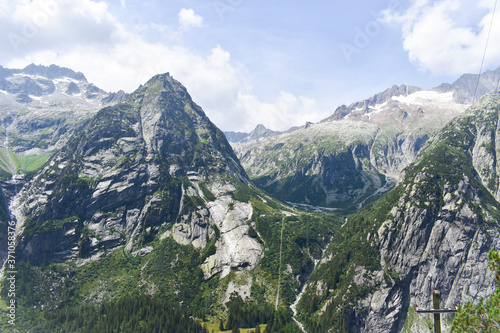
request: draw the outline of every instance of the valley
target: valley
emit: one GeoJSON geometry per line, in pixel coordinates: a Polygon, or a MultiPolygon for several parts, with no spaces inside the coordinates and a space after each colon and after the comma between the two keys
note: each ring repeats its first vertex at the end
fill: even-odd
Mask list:
{"type": "MultiPolygon", "coordinates": [[[[87,81],[83,74],[53,65],[48,67],[31,65],[22,70],[0,69],[0,124],[3,147],[0,151],[0,228],[6,231],[8,222],[15,221],[17,330],[26,331],[98,332],[149,332],[170,326],[180,332],[234,331],[293,332],[432,332],[424,317],[415,319],[413,304],[429,308],[431,288],[439,288],[445,307],[477,301],[495,293],[495,272],[488,267],[490,249],[500,249],[500,190],[498,162],[500,121],[500,95],[494,88],[500,70],[485,72],[480,98],[472,104],[471,75],[464,75],[452,84],[444,84],[430,90],[404,85],[394,86],[363,101],[338,107],[329,118],[279,133],[260,125],[251,133],[223,133],[193,100],[186,88],[169,73],[157,74],[131,94],[107,93],[87,81]]],[[[7,331],[9,296],[4,284],[0,293],[0,330],[7,331]]],[[[0,232],[0,251],[2,267],[7,261],[7,232],[0,232]]],[[[449,331],[453,319],[447,318],[444,323],[449,331]]]]}

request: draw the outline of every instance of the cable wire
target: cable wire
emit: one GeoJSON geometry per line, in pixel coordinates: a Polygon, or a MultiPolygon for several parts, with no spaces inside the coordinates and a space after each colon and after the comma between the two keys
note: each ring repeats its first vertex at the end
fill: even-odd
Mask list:
{"type": "MultiPolygon", "coordinates": [[[[476,85],[473,99],[472,104],[476,101],[477,92],[481,75],[484,63],[486,53],[490,36],[494,19],[497,3],[498,0],[495,0],[495,3],[492,14],[492,19],[490,25],[490,26],[487,37],[485,48],[483,55],[478,78],[476,85]]],[[[498,82],[497,84],[497,90],[498,88],[498,82]]]]}

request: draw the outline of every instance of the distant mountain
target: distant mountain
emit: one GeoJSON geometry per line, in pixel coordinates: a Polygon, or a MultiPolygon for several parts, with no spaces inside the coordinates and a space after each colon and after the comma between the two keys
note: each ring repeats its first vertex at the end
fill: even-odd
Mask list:
{"type": "MultiPolygon", "coordinates": [[[[429,90],[404,85],[392,87],[368,99],[345,106],[339,106],[331,116],[316,124],[311,124],[257,141],[233,144],[234,149],[252,180],[259,186],[282,200],[297,203],[354,210],[375,199],[391,188],[401,179],[404,169],[411,163],[429,136],[437,132],[452,119],[464,112],[468,105],[463,103],[474,91],[472,85],[464,83],[478,77],[471,75],[464,75],[453,84],[429,90]]],[[[494,72],[486,72],[482,78],[478,96],[495,88],[494,79],[499,77],[500,69],[494,72]]]]}
{"type": "Polygon", "coordinates": [[[392,101],[393,97],[407,96],[423,89],[412,86],[401,85],[399,86],[395,85],[390,88],[368,99],[354,103],[348,106],[342,105],[336,109],[333,115],[323,120],[323,122],[343,119],[347,117],[358,117],[369,114],[375,107],[392,101]]]}
{"type": "Polygon", "coordinates": [[[0,107],[3,111],[0,115],[0,178],[8,178],[17,173],[25,174],[34,172],[57,150],[61,148],[74,133],[78,129],[103,106],[116,104],[128,96],[122,91],[115,93],[108,93],[88,82],[84,75],[69,69],[56,66],[37,66],[33,64],[23,69],[8,69],[0,66],[0,107]]]}
{"type": "Polygon", "coordinates": [[[478,83],[478,74],[464,74],[452,84],[445,83],[433,89],[434,90],[440,92],[453,92],[454,100],[463,104],[469,104],[473,102],[474,97],[474,93],[476,93],[476,100],[492,91],[496,90],[500,77],[500,68],[493,71],[491,70],[482,73],[478,83]],[[477,87],[477,93],[476,90],[476,85],[477,87]]]}
{"type": "MultiPolygon", "coordinates": [[[[333,327],[345,327],[352,332],[430,332],[426,315],[415,313],[414,304],[424,309],[432,308],[432,291],[434,287],[441,293],[441,308],[453,308],[453,304],[463,304],[492,294],[495,290],[495,272],[488,269],[488,251],[500,247],[500,199],[497,158],[500,147],[495,133],[499,133],[500,113],[500,93],[487,95],[446,126],[428,141],[397,187],[372,205],[347,218],[340,232],[336,234],[319,265],[311,276],[298,308],[305,316],[309,332],[324,332],[333,327]]],[[[443,327],[450,327],[451,317],[443,316],[443,327]]]]}
{"type": "Polygon", "coordinates": [[[254,130],[249,133],[235,132],[228,131],[223,133],[227,136],[226,137],[230,143],[241,143],[248,142],[252,141],[271,136],[280,134],[281,132],[274,131],[267,129],[263,124],[258,124],[254,130]]]}

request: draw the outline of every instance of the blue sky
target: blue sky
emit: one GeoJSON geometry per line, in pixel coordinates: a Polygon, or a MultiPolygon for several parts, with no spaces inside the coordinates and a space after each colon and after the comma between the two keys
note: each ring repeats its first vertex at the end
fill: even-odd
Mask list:
{"type": "MultiPolygon", "coordinates": [[[[224,130],[249,131],[259,123],[277,131],[310,121],[316,122],[332,114],[337,106],[367,98],[395,84],[408,84],[430,89],[444,82],[453,82],[462,73],[478,73],[495,0],[361,0],[346,2],[323,1],[199,0],[120,0],[104,1],[82,0],[0,0],[0,51],[0,66],[20,68],[32,63],[49,65],[53,63],[83,72],[89,81],[108,91],[124,90],[130,93],[157,73],[169,72],[186,86],[196,103],[202,107],[215,124],[224,130]]],[[[494,69],[500,65],[500,13],[496,13],[484,69],[494,69]]]]}

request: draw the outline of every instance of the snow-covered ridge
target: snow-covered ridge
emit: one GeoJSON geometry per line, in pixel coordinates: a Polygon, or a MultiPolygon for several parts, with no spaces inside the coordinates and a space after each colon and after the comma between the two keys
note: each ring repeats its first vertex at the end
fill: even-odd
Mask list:
{"type": "Polygon", "coordinates": [[[421,106],[431,104],[447,104],[447,105],[455,103],[453,99],[453,92],[447,92],[443,93],[435,91],[429,91],[424,90],[413,93],[407,96],[393,96],[391,99],[407,105],[419,105],[421,106]]]}

